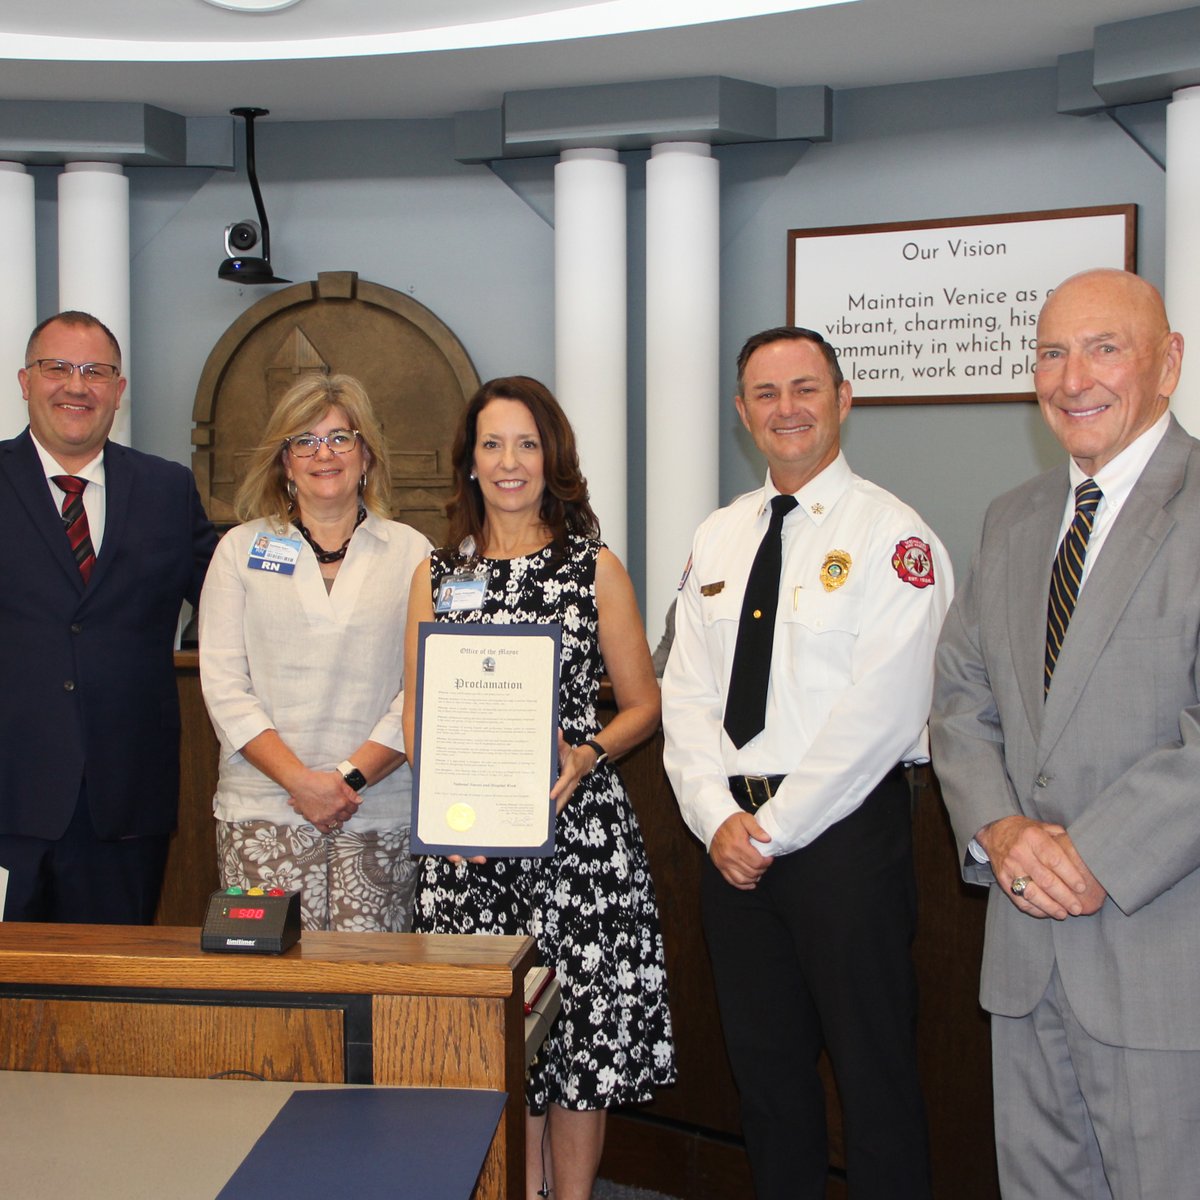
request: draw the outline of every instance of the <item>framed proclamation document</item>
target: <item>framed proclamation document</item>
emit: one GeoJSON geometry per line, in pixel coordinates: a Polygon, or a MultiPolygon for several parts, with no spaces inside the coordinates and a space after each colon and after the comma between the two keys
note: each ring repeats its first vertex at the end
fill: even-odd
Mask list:
{"type": "Polygon", "coordinates": [[[503,625],[480,623],[423,622],[419,627],[415,727],[412,845],[414,852],[488,857],[547,856],[553,852],[555,810],[548,796],[558,776],[558,697],[561,626],[556,623],[503,625]]]}

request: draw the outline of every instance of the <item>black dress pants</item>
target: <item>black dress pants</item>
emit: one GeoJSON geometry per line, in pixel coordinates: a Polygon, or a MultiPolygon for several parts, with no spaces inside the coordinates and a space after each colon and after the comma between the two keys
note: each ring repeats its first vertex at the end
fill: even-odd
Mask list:
{"type": "Polygon", "coordinates": [[[0,835],[0,866],[9,870],[4,920],[105,924],[152,924],[161,892],[170,835],[151,835],[112,840],[99,839],[93,828],[85,786],[82,786],[71,821],[61,838],[53,840],[16,835],[0,835]]]}
{"type": "Polygon", "coordinates": [[[843,1110],[848,1187],[851,1200],[927,1200],[930,1194],[926,1122],[916,1065],[916,982],[910,954],[917,919],[908,782],[898,772],[884,780],[860,807],[803,849],[777,858],[754,890],[742,892],[726,883],[709,859],[702,882],[702,907],[726,1045],[740,1094],[743,1128],[758,1200],[824,1200],[828,1167],[824,1095],[816,1065],[821,1048],[828,1050],[843,1110]]]}

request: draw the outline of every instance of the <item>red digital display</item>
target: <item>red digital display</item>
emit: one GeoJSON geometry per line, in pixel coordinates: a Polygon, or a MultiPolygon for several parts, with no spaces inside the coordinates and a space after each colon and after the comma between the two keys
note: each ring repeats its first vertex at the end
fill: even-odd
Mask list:
{"type": "Polygon", "coordinates": [[[265,912],[264,908],[228,907],[225,911],[226,916],[233,919],[259,920],[264,918],[265,912]]]}

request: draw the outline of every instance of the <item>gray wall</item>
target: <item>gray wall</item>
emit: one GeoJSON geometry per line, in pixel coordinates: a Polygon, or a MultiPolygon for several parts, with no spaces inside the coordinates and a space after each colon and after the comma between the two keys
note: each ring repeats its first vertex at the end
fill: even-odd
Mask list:
{"type": "MultiPolygon", "coordinates": [[[[520,369],[545,376],[552,374],[552,229],[486,167],[464,167],[453,160],[451,121],[262,122],[256,128],[257,167],[272,232],[272,261],[278,274],[299,282],[330,270],[355,270],[365,279],[408,293],[431,309],[459,335],[483,377],[520,369]]],[[[242,163],[235,174],[154,169],[131,170],[133,246],[132,284],[134,441],[140,448],[186,461],[195,387],[209,350],[233,320],[272,289],[240,286],[217,279],[226,224],[255,214],[242,163]]]]}
{"type": "MultiPolygon", "coordinates": [[[[722,263],[723,292],[722,361],[732,364],[742,340],[756,330],[779,322],[786,311],[786,229],[1136,202],[1139,208],[1139,270],[1161,287],[1164,261],[1164,175],[1160,168],[1106,116],[1057,116],[1054,71],[1030,71],[836,93],[833,142],[815,145],[781,178],[758,175],[755,146],[721,150],[723,185],[729,194],[722,263]]],[[[946,542],[959,575],[966,572],[988,500],[1058,461],[1060,457],[1033,404],[865,407],[850,412],[842,439],[851,467],[913,503],[946,542]]],[[[759,485],[762,471],[730,405],[725,412],[721,483],[724,497],[759,485]]]]}
{"type": "MultiPolygon", "coordinates": [[[[1055,72],[1047,70],[848,91],[835,96],[834,140],[829,144],[784,143],[722,147],[722,361],[729,365],[723,385],[721,499],[759,485],[762,468],[732,409],[733,359],[747,334],[785,319],[786,230],[795,228],[1129,202],[1139,205],[1139,265],[1148,279],[1163,280],[1163,171],[1106,116],[1072,117],[1056,115],[1055,72]]],[[[550,159],[466,167],[453,160],[451,121],[288,123],[270,117],[256,125],[259,173],[272,225],[272,258],[279,273],[299,281],[325,270],[357,270],[362,277],[409,293],[436,312],[462,339],[482,378],[519,371],[553,380],[553,239],[550,159]]],[[[226,328],[265,292],[217,281],[224,226],[254,213],[243,166],[236,172],[132,169],[134,442],[143,449],[188,462],[194,389],[207,353],[226,328]]],[[[960,573],[966,569],[987,500],[1058,459],[1031,405],[858,408],[848,419],[843,438],[852,466],[912,502],[943,536],[960,573]]],[[[644,154],[629,154],[630,218],[631,571],[641,584],[642,458],[636,447],[642,431],[644,154]]],[[[54,311],[54,172],[38,168],[40,311],[54,311]]]]}

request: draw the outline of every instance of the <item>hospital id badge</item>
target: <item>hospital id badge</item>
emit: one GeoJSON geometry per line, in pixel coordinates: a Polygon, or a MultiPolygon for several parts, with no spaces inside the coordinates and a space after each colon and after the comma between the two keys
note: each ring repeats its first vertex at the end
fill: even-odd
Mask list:
{"type": "Polygon", "coordinates": [[[435,602],[435,614],[480,610],[483,604],[485,581],[481,576],[465,573],[452,573],[442,577],[438,584],[435,602]]]}
{"type": "Polygon", "coordinates": [[[294,572],[301,550],[301,542],[297,539],[292,539],[276,534],[262,532],[256,535],[250,549],[246,566],[251,569],[283,575],[290,575],[294,572]]]}

